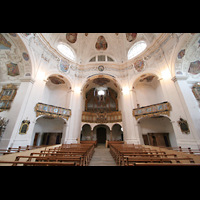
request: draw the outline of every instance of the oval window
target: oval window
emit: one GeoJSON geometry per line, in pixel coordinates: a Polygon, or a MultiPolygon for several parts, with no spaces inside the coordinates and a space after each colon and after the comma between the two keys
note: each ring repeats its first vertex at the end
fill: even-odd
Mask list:
{"type": "Polygon", "coordinates": [[[134,57],[138,55],[143,51],[146,49],[147,45],[145,41],[140,41],[136,43],[129,49],[128,54],[128,59],[132,59],[134,57]]]}
{"type": "Polygon", "coordinates": [[[65,56],[70,59],[75,60],[75,56],[73,52],[68,46],[61,44],[60,43],[57,47],[60,52],[65,56]]]}

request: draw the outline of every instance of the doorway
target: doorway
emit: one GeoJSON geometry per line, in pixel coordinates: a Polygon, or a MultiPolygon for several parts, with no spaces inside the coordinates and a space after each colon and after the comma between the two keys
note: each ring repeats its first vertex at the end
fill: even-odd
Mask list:
{"type": "Polygon", "coordinates": [[[105,143],[106,141],[106,128],[100,127],[97,129],[97,143],[105,143]]]}

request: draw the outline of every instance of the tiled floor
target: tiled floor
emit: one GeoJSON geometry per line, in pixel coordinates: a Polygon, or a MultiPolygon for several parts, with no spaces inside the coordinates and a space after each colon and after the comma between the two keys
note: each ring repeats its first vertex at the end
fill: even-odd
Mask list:
{"type": "Polygon", "coordinates": [[[105,144],[97,144],[99,145],[95,148],[95,152],[90,162],[89,166],[117,166],[114,160],[109,151],[110,151],[110,149],[105,147],[105,144]]]}

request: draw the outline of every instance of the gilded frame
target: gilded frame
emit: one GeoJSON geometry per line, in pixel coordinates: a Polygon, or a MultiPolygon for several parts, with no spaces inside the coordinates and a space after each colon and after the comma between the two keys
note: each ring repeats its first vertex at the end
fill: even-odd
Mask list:
{"type": "Polygon", "coordinates": [[[19,134],[26,134],[28,130],[30,122],[29,120],[23,120],[20,128],[19,134]]]}
{"type": "Polygon", "coordinates": [[[5,87],[4,85],[0,94],[0,112],[7,110],[9,110],[11,106],[11,103],[14,99],[16,95],[17,91],[17,86],[16,86],[12,84],[7,84],[5,87]]]}

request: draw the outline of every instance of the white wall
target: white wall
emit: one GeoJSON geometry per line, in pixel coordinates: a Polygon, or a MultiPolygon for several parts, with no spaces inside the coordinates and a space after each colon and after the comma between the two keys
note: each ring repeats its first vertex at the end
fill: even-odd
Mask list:
{"type": "Polygon", "coordinates": [[[170,141],[172,147],[176,147],[177,146],[176,139],[174,132],[174,130],[170,121],[167,117],[159,118],[151,118],[148,117],[141,119],[139,124],[140,124],[141,129],[141,133],[139,134],[146,135],[148,133],[169,133],[169,137],[170,141]]]}

